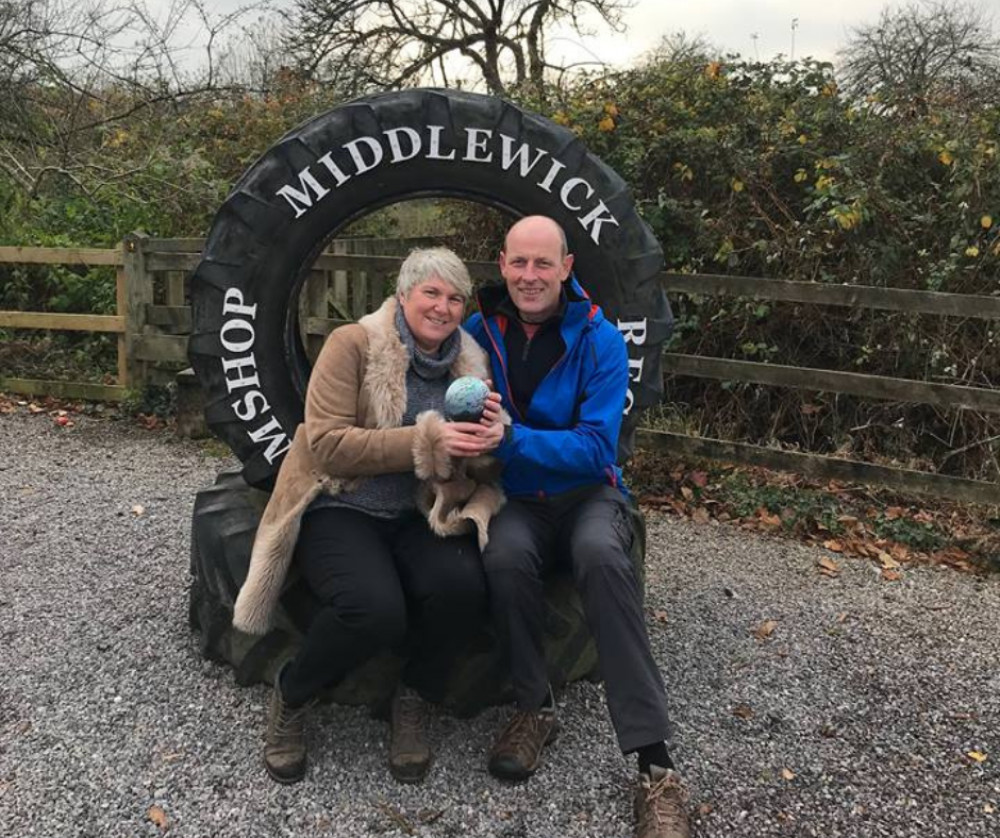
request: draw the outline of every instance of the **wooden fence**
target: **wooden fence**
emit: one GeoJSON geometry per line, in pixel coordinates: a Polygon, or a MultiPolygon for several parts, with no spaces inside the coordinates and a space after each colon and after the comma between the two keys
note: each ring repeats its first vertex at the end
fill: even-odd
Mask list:
{"type": "MultiPolygon", "coordinates": [[[[136,234],[127,238],[120,250],[76,250],[0,247],[0,263],[83,265],[111,265],[117,267],[117,306],[115,316],[0,311],[0,328],[63,329],[118,333],[118,380],[115,386],[0,378],[0,390],[75,398],[120,399],[128,389],[170,374],[186,363],[186,345],[192,322],[185,281],[199,260],[203,239],[155,239],[136,234]]],[[[944,384],[855,373],[671,353],[664,353],[664,370],[671,374],[847,394],[864,398],[1000,413],[1000,390],[944,384]]],[[[980,503],[1000,504],[1000,486],[991,483],[799,452],[640,428],[637,444],[693,457],[742,463],[980,503]]],[[[382,298],[412,240],[335,240],[314,264],[299,299],[299,323],[304,344],[313,358],[330,330],[372,309],[382,298]]],[[[664,273],[661,280],[668,293],[712,295],[993,320],[1000,320],[1000,298],[718,275],[687,275],[664,273]]],[[[470,263],[470,271],[477,280],[497,275],[493,263],[470,263]]]]}

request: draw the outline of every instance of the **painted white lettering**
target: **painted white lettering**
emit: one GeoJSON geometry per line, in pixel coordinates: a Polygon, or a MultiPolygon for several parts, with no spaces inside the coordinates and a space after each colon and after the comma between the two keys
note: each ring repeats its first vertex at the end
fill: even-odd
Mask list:
{"type": "Polygon", "coordinates": [[[485,163],[492,163],[493,155],[491,151],[483,157],[477,156],[477,152],[485,152],[487,143],[493,132],[491,129],[471,128],[466,128],[467,138],[467,144],[466,153],[463,159],[470,162],[485,163]]]}
{"type": "Polygon", "coordinates": [[[249,306],[245,305],[243,293],[240,289],[234,287],[226,290],[223,301],[223,315],[235,314],[255,318],[257,303],[249,306]]]}
{"type": "MultiPolygon", "coordinates": [[[[629,371],[628,376],[630,382],[638,382],[641,378],[645,358],[633,359],[628,360],[628,367],[629,371]]],[[[630,387],[627,392],[626,403],[623,413],[627,416],[634,405],[635,397],[630,387]]]]}
{"type": "Polygon", "coordinates": [[[538,183],[539,188],[540,188],[547,192],[551,192],[551,188],[555,178],[559,171],[559,170],[567,168],[564,164],[553,158],[551,162],[550,170],[542,181],[538,183]]]}
{"type": "Polygon", "coordinates": [[[224,322],[220,331],[220,338],[223,346],[227,351],[236,353],[248,351],[253,345],[255,338],[255,333],[253,325],[248,320],[238,319],[231,319],[224,322]],[[249,336],[243,340],[234,340],[228,336],[234,330],[241,332],[246,332],[249,336]]]}
{"type": "Polygon", "coordinates": [[[453,149],[449,155],[442,155],[440,146],[441,142],[441,133],[443,130],[443,126],[435,125],[429,125],[428,128],[430,135],[429,149],[426,155],[427,159],[440,160],[454,160],[457,152],[453,149]]]}
{"type": "Polygon", "coordinates": [[[231,404],[234,413],[244,422],[248,422],[256,418],[258,414],[262,414],[268,412],[270,408],[269,402],[262,392],[258,390],[252,390],[240,399],[238,399],[231,404]],[[259,406],[254,402],[260,402],[259,406]]]}
{"type": "Polygon", "coordinates": [[[276,194],[284,198],[295,212],[295,219],[300,217],[313,206],[313,198],[310,191],[315,194],[315,200],[319,201],[328,194],[329,190],[321,185],[307,167],[298,173],[300,190],[288,184],[279,189],[276,194]]]}
{"type": "Polygon", "coordinates": [[[578,211],[582,209],[582,205],[575,205],[570,203],[570,194],[572,190],[580,186],[584,187],[586,191],[586,198],[590,198],[594,193],[594,189],[588,182],[581,178],[571,178],[564,183],[560,191],[560,198],[564,206],[568,209],[574,211],[578,211]]]}
{"type": "Polygon", "coordinates": [[[595,243],[600,244],[600,236],[602,226],[607,223],[611,223],[615,226],[619,226],[619,223],[610,212],[602,199],[595,208],[583,218],[578,219],[585,230],[592,224],[594,229],[589,231],[592,239],[595,243]],[[606,217],[602,217],[602,213],[607,213],[606,217]]]}
{"type": "Polygon", "coordinates": [[[408,127],[403,127],[388,130],[383,133],[388,137],[391,153],[390,162],[394,164],[406,161],[418,155],[421,150],[421,138],[417,131],[408,127]],[[410,147],[408,152],[403,151],[400,139],[401,134],[409,139],[410,147]]]}
{"type": "Polygon", "coordinates": [[[647,318],[636,321],[617,321],[617,328],[622,334],[626,344],[631,343],[638,345],[644,345],[647,335],[647,318]]]}
{"type": "Polygon", "coordinates": [[[548,152],[542,149],[537,149],[534,159],[529,162],[530,147],[526,144],[521,144],[516,151],[512,150],[516,139],[504,134],[500,134],[502,147],[501,152],[501,166],[504,171],[510,169],[516,159],[519,164],[520,176],[523,178],[527,176],[543,156],[547,155],[548,152]]]}
{"type": "Polygon", "coordinates": [[[349,180],[351,176],[344,173],[337,163],[332,158],[332,153],[330,151],[317,161],[322,163],[335,178],[337,187],[341,186],[349,180]]]}
{"type": "Polygon", "coordinates": [[[228,392],[232,393],[234,389],[252,386],[259,386],[259,380],[256,370],[255,356],[252,353],[244,357],[233,359],[222,358],[222,365],[225,375],[228,392]],[[236,370],[237,374],[236,378],[231,378],[228,374],[231,370],[236,370]]]}
{"type": "Polygon", "coordinates": [[[373,137],[361,137],[346,143],[343,147],[349,152],[356,167],[355,174],[360,175],[374,168],[380,164],[384,154],[382,146],[373,137]],[[371,155],[371,160],[366,161],[361,149],[362,144],[367,147],[371,155]]]}
{"type": "Polygon", "coordinates": [[[268,443],[264,456],[268,463],[273,463],[275,458],[287,451],[291,443],[277,419],[272,417],[269,422],[254,431],[248,431],[249,438],[256,443],[268,443]]]}

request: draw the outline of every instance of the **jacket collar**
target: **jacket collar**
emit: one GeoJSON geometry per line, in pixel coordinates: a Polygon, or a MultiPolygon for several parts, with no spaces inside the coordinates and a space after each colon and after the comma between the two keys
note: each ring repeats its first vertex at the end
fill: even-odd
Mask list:
{"type": "MultiPolygon", "coordinates": [[[[590,322],[597,322],[603,318],[600,308],[593,303],[576,278],[572,273],[562,284],[562,293],[565,303],[563,309],[560,330],[567,347],[571,346],[590,322]]],[[[511,310],[513,305],[508,294],[505,284],[503,282],[483,286],[477,295],[477,303],[484,318],[508,316],[505,310],[511,310]]]]}

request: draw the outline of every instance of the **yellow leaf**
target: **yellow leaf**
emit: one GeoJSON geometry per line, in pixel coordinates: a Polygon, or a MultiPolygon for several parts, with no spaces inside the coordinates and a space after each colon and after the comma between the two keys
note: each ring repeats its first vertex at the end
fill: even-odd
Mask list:
{"type": "Polygon", "coordinates": [[[598,129],[602,132],[612,132],[615,128],[615,123],[612,117],[606,115],[598,124],[598,129]]]}
{"type": "Polygon", "coordinates": [[[797,170],[794,176],[794,180],[797,184],[807,179],[808,175],[805,169],[801,168],[797,170]]]}
{"type": "Polygon", "coordinates": [[[820,573],[823,573],[824,575],[833,576],[839,573],[840,569],[836,562],[830,558],[824,556],[817,562],[820,569],[820,573]]]}
{"type": "Polygon", "coordinates": [[[987,755],[981,752],[977,751],[971,751],[967,752],[967,756],[971,759],[978,763],[984,763],[988,759],[987,755]]]}
{"type": "Polygon", "coordinates": [[[804,134],[800,134],[797,140],[799,144],[804,145],[808,142],[808,138],[806,134],[802,133],[804,134]]]}
{"type": "Polygon", "coordinates": [[[878,556],[883,568],[889,570],[898,570],[901,566],[898,562],[894,560],[890,554],[884,551],[881,551],[878,556]]]}
{"type": "Polygon", "coordinates": [[[611,117],[615,117],[619,115],[619,111],[616,105],[612,101],[604,104],[604,112],[611,117]]]}
{"type": "Polygon", "coordinates": [[[705,69],[705,75],[709,78],[713,79],[718,78],[722,64],[718,61],[713,61],[708,64],[705,69]]]}
{"type": "Polygon", "coordinates": [[[569,116],[565,113],[560,111],[553,115],[553,121],[560,125],[565,126],[569,125],[570,121],[569,116]]]}
{"type": "Polygon", "coordinates": [[[972,258],[978,257],[980,252],[977,246],[969,246],[965,251],[965,255],[972,258]]]}
{"type": "Polygon", "coordinates": [[[990,229],[993,223],[993,220],[991,216],[987,214],[982,216],[980,222],[982,228],[987,230],[990,229]]]}
{"type": "Polygon", "coordinates": [[[169,820],[164,810],[157,805],[153,805],[148,809],[146,818],[155,825],[162,831],[166,831],[169,826],[169,820]]]}
{"type": "Polygon", "coordinates": [[[782,776],[786,781],[790,781],[794,779],[796,775],[792,771],[786,767],[782,771],[782,776]]]}
{"type": "Polygon", "coordinates": [[[772,635],[778,624],[776,620],[768,619],[763,622],[754,632],[755,636],[760,640],[764,640],[768,638],[772,635]]]}
{"type": "Polygon", "coordinates": [[[744,185],[742,181],[737,178],[733,178],[731,182],[731,186],[733,191],[738,193],[743,191],[744,185]]]}
{"type": "Polygon", "coordinates": [[[938,156],[939,161],[946,166],[951,165],[954,159],[950,152],[947,150],[942,150],[938,156]]]}

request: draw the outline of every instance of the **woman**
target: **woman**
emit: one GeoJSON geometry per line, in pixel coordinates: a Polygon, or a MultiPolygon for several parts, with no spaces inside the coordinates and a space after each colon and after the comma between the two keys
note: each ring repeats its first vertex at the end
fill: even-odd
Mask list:
{"type": "Polygon", "coordinates": [[[439,412],[449,382],[462,374],[487,378],[485,353],[459,327],[472,284],[462,260],[445,248],[412,251],[400,268],[396,295],[359,322],[336,329],[327,340],[310,376],[303,422],[297,430],[256,535],[249,571],[234,608],[234,626],[253,634],[265,634],[291,560],[323,606],[310,625],[297,656],[279,671],[269,708],[265,752],[266,771],[279,783],[302,780],[306,765],[304,715],[316,696],[380,650],[400,646],[405,636],[409,655],[391,705],[390,770],[399,781],[417,782],[427,774],[432,754],[423,737],[424,700],[440,701],[457,648],[485,612],[485,584],[479,554],[490,518],[504,501],[498,488],[488,481],[482,456],[496,447],[503,435],[498,396],[491,394],[481,423],[445,422],[439,412]]]}

